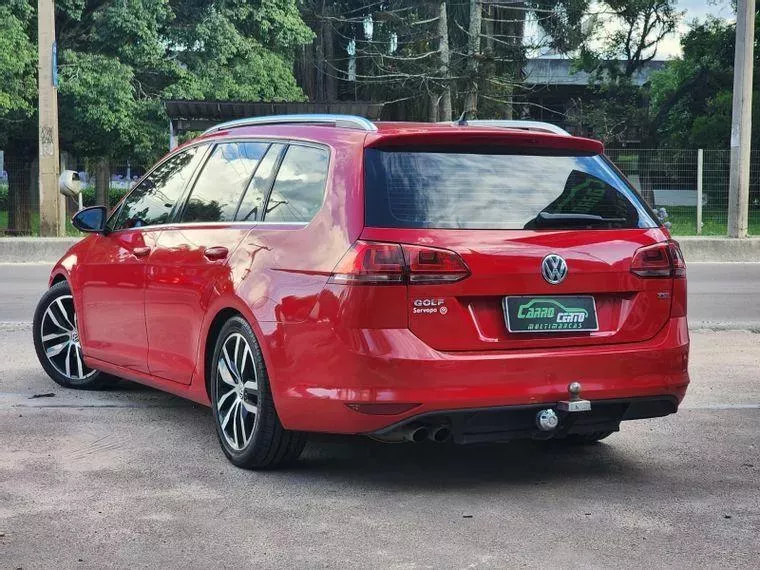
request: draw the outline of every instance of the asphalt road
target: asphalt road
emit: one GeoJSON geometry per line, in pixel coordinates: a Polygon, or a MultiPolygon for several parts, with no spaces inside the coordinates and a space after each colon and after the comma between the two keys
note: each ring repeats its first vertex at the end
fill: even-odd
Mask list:
{"type": "Polygon", "coordinates": [[[246,472],[229,465],[220,451],[208,409],[126,382],[103,392],[64,391],[45,377],[34,358],[28,325],[1,325],[0,330],[0,546],[0,568],[224,568],[356,568],[659,567],[758,567],[760,518],[760,334],[737,331],[693,333],[692,386],[680,412],[673,417],[625,423],[622,430],[595,447],[577,448],[527,443],[459,447],[433,444],[384,445],[360,438],[319,437],[311,440],[298,467],[276,472],[246,472]]]}
{"type": "MultiPolygon", "coordinates": [[[[760,329],[760,263],[691,263],[689,267],[689,314],[692,328],[739,329],[760,329]]],[[[31,322],[35,305],[46,288],[50,269],[49,265],[0,264],[0,322],[31,322]]]]}
{"type": "Polygon", "coordinates": [[[678,415],[624,424],[622,431],[597,446],[571,449],[532,442],[461,447],[445,445],[384,445],[361,438],[313,437],[297,467],[277,472],[245,472],[229,465],[220,450],[207,409],[159,392],[123,382],[101,393],[62,390],[43,374],[32,351],[29,322],[36,300],[46,287],[46,265],[0,265],[0,484],[0,568],[217,567],[244,565],[260,568],[498,568],[534,565],[568,567],[708,566],[756,567],[760,545],[760,335],[742,329],[760,330],[760,264],[690,264],[690,314],[693,329],[692,338],[692,387],[678,415]]]}

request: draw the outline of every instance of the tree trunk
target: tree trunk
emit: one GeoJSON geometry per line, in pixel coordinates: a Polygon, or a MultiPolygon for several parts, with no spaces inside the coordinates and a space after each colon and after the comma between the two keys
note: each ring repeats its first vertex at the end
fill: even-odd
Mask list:
{"type": "Polygon", "coordinates": [[[655,203],[654,192],[651,173],[651,162],[648,156],[647,157],[645,152],[643,155],[639,153],[639,163],[641,190],[642,197],[650,207],[655,208],[655,203]]]}
{"type": "Polygon", "coordinates": [[[438,110],[439,111],[440,96],[432,93],[429,97],[428,108],[428,121],[432,123],[438,122],[439,118],[438,110]]]}
{"type": "Polygon", "coordinates": [[[507,120],[512,120],[514,117],[514,106],[513,102],[514,88],[513,86],[503,86],[504,105],[504,109],[503,118],[507,120]]]}
{"type": "MultiPolygon", "coordinates": [[[[323,36],[324,49],[324,77],[325,99],[328,102],[334,102],[338,100],[338,88],[336,74],[335,70],[339,67],[335,61],[334,44],[334,31],[332,21],[322,20],[327,23],[323,29],[324,37],[323,36]]],[[[326,15],[333,16],[333,6],[325,8],[326,15]]]]}
{"type": "Polygon", "coordinates": [[[646,201],[649,206],[655,208],[655,200],[652,176],[653,166],[649,149],[656,148],[652,128],[648,125],[642,126],[642,147],[646,152],[639,151],[638,160],[639,172],[642,198],[646,201]]]}
{"type": "Polygon", "coordinates": [[[6,153],[5,166],[8,176],[8,222],[7,233],[13,235],[28,235],[32,234],[31,213],[32,208],[30,182],[31,184],[30,168],[31,158],[17,155],[10,155],[6,153]]]}
{"type": "Polygon", "coordinates": [[[464,111],[466,117],[473,118],[477,116],[478,100],[478,87],[479,81],[478,72],[481,47],[481,38],[482,10],[480,0],[470,0],[470,13],[468,35],[468,58],[467,62],[468,78],[468,85],[465,100],[464,111]]]}
{"type": "Polygon", "coordinates": [[[95,195],[95,205],[102,205],[108,208],[109,204],[110,176],[111,178],[110,164],[108,158],[100,158],[97,163],[96,168],[95,195]]]}
{"type": "MultiPolygon", "coordinates": [[[[643,149],[652,149],[657,148],[657,126],[649,120],[650,96],[649,88],[646,86],[642,89],[641,96],[641,102],[643,122],[641,139],[643,149]]],[[[642,197],[653,210],[655,206],[655,199],[651,173],[652,171],[652,164],[651,157],[649,152],[645,152],[642,161],[642,154],[639,152],[639,165],[641,181],[641,187],[642,197]]]]}
{"type": "Polygon", "coordinates": [[[325,38],[329,24],[325,18],[325,3],[323,0],[321,10],[319,16],[319,31],[315,40],[316,50],[316,86],[315,91],[316,95],[315,99],[319,102],[325,101],[326,95],[326,88],[325,81],[326,77],[325,46],[325,38]]]}
{"type": "Polygon", "coordinates": [[[505,29],[507,35],[511,37],[513,45],[513,50],[516,56],[516,63],[512,69],[512,76],[514,81],[514,85],[506,89],[506,96],[507,106],[505,116],[506,119],[513,119],[515,114],[514,109],[514,97],[515,85],[520,85],[523,80],[523,66],[525,54],[524,42],[525,34],[525,19],[528,12],[525,3],[519,3],[513,8],[505,8],[508,15],[508,24],[505,29]]]}
{"type": "Polygon", "coordinates": [[[441,64],[440,69],[440,74],[444,82],[444,88],[439,100],[440,109],[437,107],[437,120],[448,121],[452,120],[452,108],[450,79],[451,75],[450,66],[450,55],[448,25],[447,10],[447,3],[443,0],[439,5],[438,33],[439,39],[439,48],[441,64]]]}

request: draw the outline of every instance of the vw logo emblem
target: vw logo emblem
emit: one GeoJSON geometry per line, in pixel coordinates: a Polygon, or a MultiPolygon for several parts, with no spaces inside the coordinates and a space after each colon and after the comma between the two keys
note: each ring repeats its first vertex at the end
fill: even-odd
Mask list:
{"type": "Polygon", "coordinates": [[[568,267],[566,261],[561,256],[554,254],[545,256],[542,262],[541,269],[542,275],[547,282],[551,284],[559,284],[566,278],[568,271],[568,267]]]}

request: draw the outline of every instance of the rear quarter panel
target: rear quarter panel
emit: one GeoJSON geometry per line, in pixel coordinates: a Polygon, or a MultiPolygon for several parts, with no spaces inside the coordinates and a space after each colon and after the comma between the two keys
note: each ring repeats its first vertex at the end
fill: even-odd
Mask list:
{"type": "MultiPolygon", "coordinates": [[[[207,338],[216,316],[226,309],[234,309],[243,315],[253,327],[261,346],[276,401],[280,393],[288,389],[280,382],[279,371],[297,359],[300,351],[297,343],[286,342],[286,331],[289,326],[302,323],[319,313],[319,298],[334,267],[363,229],[362,165],[363,137],[336,129],[312,127],[319,130],[319,137],[292,136],[292,140],[305,140],[328,146],[330,151],[329,173],[323,206],[309,224],[257,223],[241,242],[228,261],[230,272],[213,287],[203,325],[202,339],[207,338]]],[[[197,401],[205,399],[206,383],[204,367],[200,365],[212,349],[202,342],[199,347],[196,372],[191,387],[197,401]]],[[[280,138],[287,128],[270,129],[280,138]]],[[[261,129],[257,129],[256,136],[262,136],[261,129]]]]}

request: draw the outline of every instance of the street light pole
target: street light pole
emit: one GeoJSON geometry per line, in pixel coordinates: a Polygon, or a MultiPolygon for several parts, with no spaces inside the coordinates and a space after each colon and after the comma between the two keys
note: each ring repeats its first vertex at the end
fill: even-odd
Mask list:
{"type": "Polygon", "coordinates": [[[734,238],[746,238],[748,233],[749,186],[752,110],[753,66],[755,11],[755,0],[737,0],[737,13],[731,138],[731,157],[729,191],[728,226],[728,236],[734,238]]]}
{"type": "Polygon", "coordinates": [[[55,23],[54,0],[38,0],[38,52],[39,58],[38,71],[39,147],[39,196],[40,236],[64,236],[64,229],[62,210],[65,204],[58,189],[59,163],[57,85],[57,57],[55,39],[55,23]]]}

